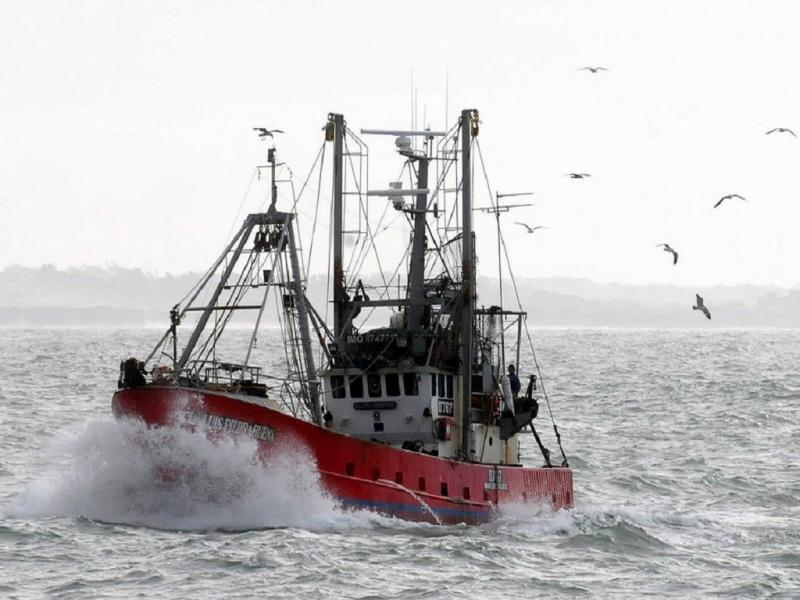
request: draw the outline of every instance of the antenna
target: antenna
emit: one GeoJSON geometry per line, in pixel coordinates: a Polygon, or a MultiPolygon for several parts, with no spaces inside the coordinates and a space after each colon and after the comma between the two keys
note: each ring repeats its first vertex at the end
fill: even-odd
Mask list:
{"type": "Polygon", "coordinates": [[[415,96],[414,75],[413,66],[410,70],[409,88],[410,96],[410,130],[416,130],[415,117],[415,96]]]}
{"type": "Polygon", "coordinates": [[[449,67],[446,71],[446,81],[445,104],[445,114],[444,129],[447,130],[449,122],[448,118],[449,108],[449,67]]]}
{"type": "MultiPolygon", "coordinates": [[[[418,89],[415,85],[414,90],[414,124],[413,129],[418,129],[418,89]]],[[[414,149],[417,150],[417,144],[415,139],[414,142],[414,149]]]]}
{"type": "MultiPolygon", "coordinates": [[[[496,192],[496,200],[493,206],[472,208],[474,210],[479,211],[489,214],[494,214],[496,218],[497,240],[498,264],[499,292],[500,306],[503,310],[503,275],[501,243],[500,214],[508,212],[512,209],[522,207],[532,206],[532,203],[510,204],[500,204],[500,199],[510,197],[531,196],[534,192],[507,193],[503,194],[496,192]]],[[[501,372],[505,372],[505,345],[504,332],[505,328],[502,322],[503,317],[501,313],[501,362],[500,366],[501,372]]]]}

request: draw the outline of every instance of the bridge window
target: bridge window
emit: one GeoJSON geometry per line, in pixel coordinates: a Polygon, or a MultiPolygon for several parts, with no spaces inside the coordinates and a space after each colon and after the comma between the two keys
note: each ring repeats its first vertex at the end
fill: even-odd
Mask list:
{"type": "Polygon", "coordinates": [[[339,375],[335,375],[330,378],[331,393],[333,398],[342,398],[346,397],[346,391],[344,377],[339,375]]]}
{"type": "Polygon", "coordinates": [[[437,393],[437,375],[435,374],[431,374],[431,395],[436,397],[437,393]]]}
{"type": "Polygon", "coordinates": [[[364,395],[363,380],[361,376],[354,376],[350,378],[350,396],[353,398],[362,398],[364,395]]]}
{"type": "Polygon", "coordinates": [[[443,374],[438,374],[438,392],[440,397],[445,397],[445,375],[443,374]]]}
{"type": "Polygon", "coordinates": [[[381,376],[375,373],[367,374],[367,388],[369,397],[375,398],[382,396],[381,376]]]}
{"type": "Polygon", "coordinates": [[[391,397],[396,397],[401,395],[399,377],[397,373],[390,373],[385,375],[385,379],[386,391],[387,395],[391,397]]]}
{"type": "Polygon", "coordinates": [[[446,375],[446,398],[454,398],[453,383],[453,375],[446,375]]]}
{"type": "Polygon", "coordinates": [[[418,390],[417,373],[403,373],[403,385],[406,396],[415,396],[419,394],[418,390]]]}

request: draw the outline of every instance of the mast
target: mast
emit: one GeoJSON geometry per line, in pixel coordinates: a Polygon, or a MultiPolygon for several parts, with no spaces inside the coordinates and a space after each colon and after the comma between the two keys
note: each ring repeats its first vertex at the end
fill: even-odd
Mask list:
{"type": "MultiPolygon", "coordinates": [[[[328,128],[333,127],[333,266],[333,331],[338,344],[345,332],[343,330],[347,299],[345,288],[343,261],[343,153],[344,118],[342,114],[330,113],[328,117],[329,121],[328,128]]],[[[330,135],[325,138],[330,141],[330,135]]]]}
{"type": "Polygon", "coordinates": [[[414,212],[414,228],[412,254],[410,262],[409,283],[409,302],[408,329],[412,335],[412,350],[414,354],[425,354],[425,343],[421,333],[423,329],[424,305],[424,283],[426,240],[425,231],[426,225],[427,193],[429,160],[427,156],[418,158],[418,181],[417,188],[425,191],[417,194],[414,212]]]}
{"type": "Polygon", "coordinates": [[[276,210],[277,195],[276,172],[276,163],[275,148],[273,147],[268,149],[268,161],[271,166],[271,203],[268,212],[271,213],[276,210]]]}
{"type": "Polygon", "coordinates": [[[462,424],[461,453],[464,459],[469,459],[469,440],[471,417],[471,400],[473,349],[473,330],[475,287],[475,268],[471,216],[472,212],[471,199],[471,143],[473,119],[477,119],[477,110],[463,109],[461,115],[462,191],[462,296],[461,319],[461,346],[460,359],[462,372],[461,407],[462,424]]]}
{"type": "Polygon", "coordinates": [[[315,424],[322,426],[322,416],[319,392],[319,383],[316,372],[308,322],[309,318],[302,278],[294,229],[294,219],[292,218],[286,223],[286,231],[289,247],[292,276],[292,286],[300,331],[301,341],[305,361],[309,398],[311,405],[312,418],[315,424]]]}

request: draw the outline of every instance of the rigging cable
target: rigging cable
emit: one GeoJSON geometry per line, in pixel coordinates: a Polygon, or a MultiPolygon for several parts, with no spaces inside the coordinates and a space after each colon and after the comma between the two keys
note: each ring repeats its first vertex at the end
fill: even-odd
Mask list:
{"type": "Polygon", "coordinates": [[[305,274],[307,279],[309,275],[314,244],[315,235],[318,222],[318,211],[320,203],[321,191],[321,184],[324,167],[325,148],[327,144],[323,143],[304,183],[297,197],[298,201],[302,195],[318,161],[320,161],[319,172],[319,176],[317,188],[317,194],[314,215],[306,269],[305,274]]]}
{"type": "MultiPolygon", "coordinates": [[[[542,375],[540,367],[527,323],[527,314],[524,318],[526,335],[528,340],[534,362],[541,386],[543,395],[546,401],[547,407],[558,445],[562,455],[563,461],[562,466],[569,467],[567,458],[561,442],[561,437],[554,419],[552,408],[542,375]]],[[[513,287],[516,299],[520,311],[524,313],[515,277],[511,267],[510,259],[504,237],[500,233],[500,238],[513,287]]],[[[495,203],[488,177],[479,143],[476,138],[475,140],[481,165],[489,194],[491,206],[496,209],[495,203]]]]}
{"type": "MultiPolygon", "coordinates": [[[[358,257],[353,260],[356,255],[355,249],[348,264],[348,272],[352,272],[356,274],[361,271],[368,256],[369,247],[367,246],[368,238],[364,237],[361,243],[361,247],[358,251],[358,257]],[[355,261],[355,266],[352,265],[355,261]]],[[[389,225],[381,229],[385,217],[388,212],[390,204],[387,202],[376,226],[376,232],[372,239],[387,229],[389,225]]],[[[405,162],[399,173],[398,179],[402,178],[402,176],[407,166],[405,162]]],[[[391,225],[402,215],[397,215],[390,225],[391,225]]],[[[355,275],[349,285],[355,285],[355,275]]],[[[391,283],[391,279],[388,281],[391,283]]]]}
{"type": "MultiPolygon", "coordinates": [[[[412,245],[410,240],[403,255],[398,263],[396,268],[391,277],[390,281],[392,281],[397,274],[400,268],[405,262],[406,258],[408,255],[412,245]]],[[[358,327],[359,329],[365,325],[367,321],[375,311],[377,307],[373,306],[368,313],[361,322],[358,327]]],[[[382,300],[389,291],[389,287],[387,285],[379,295],[379,300],[382,300]]]]}
{"type": "MultiPolygon", "coordinates": [[[[369,223],[366,211],[363,208],[362,196],[360,186],[358,186],[359,206],[359,213],[364,215],[367,236],[369,237],[370,244],[374,252],[380,275],[384,285],[388,287],[380,258],[369,223]]],[[[353,176],[354,179],[356,179],[355,169],[354,168],[352,158],[349,154],[349,151],[346,138],[344,140],[344,147],[353,176]]]]}
{"type": "Polygon", "coordinates": [[[256,177],[259,172],[259,168],[255,167],[252,174],[247,186],[244,194],[242,197],[239,205],[231,223],[229,230],[225,238],[226,240],[230,239],[232,233],[239,218],[242,208],[247,197],[248,196],[253,183],[256,177]]]}
{"type": "MultiPolygon", "coordinates": [[[[224,239],[229,240],[244,203],[249,193],[258,170],[256,167],[252,173],[244,194],[241,200],[235,216],[232,222],[228,233],[224,239]]],[[[189,291],[177,302],[175,306],[181,305],[201,284],[213,269],[216,263],[211,265],[189,291]]]]}

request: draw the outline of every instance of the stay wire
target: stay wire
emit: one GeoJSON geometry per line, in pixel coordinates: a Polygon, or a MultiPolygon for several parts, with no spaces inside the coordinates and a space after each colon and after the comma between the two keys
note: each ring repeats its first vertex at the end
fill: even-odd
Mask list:
{"type": "MultiPolygon", "coordinates": [[[[551,405],[534,347],[527,322],[527,314],[524,318],[526,336],[528,341],[547,407],[558,445],[562,455],[564,468],[568,466],[568,461],[561,442],[561,436],[556,425],[551,405]]],[[[506,265],[508,269],[518,306],[520,312],[524,313],[515,276],[512,270],[509,254],[505,240],[501,232],[500,239],[506,261],[506,265]]],[[[496,206],[481,150],[479,141],[475,139],[477,150],[489,194],[491,206],[496,209],[496,206]]]]}
{"type": "MultiPolygon", "coordinates": [[[[377,247],[374,241],[374,237],[371,230],[367,214],[363,207],[363,203],[361,199],[361,191],[359,187],[358,191],[359,197],[359,210],[364,215],[366,231],[371,246],[373,250],[383,284],[388,287],[377,247]]],[[[345,150],[348,154],[348,161],[354,180],[358,181],[356,178],[355,169],[353,165],[352,157],[350,156],[346,139],[345,138],[344,143],[345,150]]]]}
{"type": "MultiPolygon", "coordinates": [[[[250,192],[252,186],[258,172],[258,168],[254,168],[237,210],[225,239],[230,240],[233,231],[240,214],[245,201],[250,192]]],[[[213,265],[208,268],[200,278],[184,296],[177,302],[175,306],[179,306],[193,293],[209,274],[213,267],[213,265]]]]}
{"type": "Polygon", "coordinates": [[[316,201],[311,237],[309,248],[305,277],[309,276],[313,251],[316,230],[318,222],[318,212],[320,204],[321,192],[321,186],[324,167],[325,149],[326,145],[324,141],[304,183],[298,195],[298,201],[304,192],[313,171],[318,161],[320,162],[316,201]]]}
{"type": "MultiPolygon", "coordinates": [[[[355,249],[348,264],[348,272],[351,272],[351,266],[354,274],[360,272],[368,257],[369,252],[369,248],[367,244],[367,237],[365,237],[358,252],[356,260],[352,260],[356,255],[355,249]],[[356,265],[353,267],[353,262],[356,265]]],[[[385,203],[383,212],[380,217],[376,226],[376,232],[373,237],[375,237],[384,231],[381,227],[388,212],[389,203],[385,203]]],[[[397,179],[401,179],[407,165],[405,162],[397,179]]],[[[351,286],[355,284],[355,274],[349,283],[351,286]]],[[[394,274],[388,283],[391,284],[394,274]]],[[[396,268],[395,275],[397,270],[396,268]]]]}

